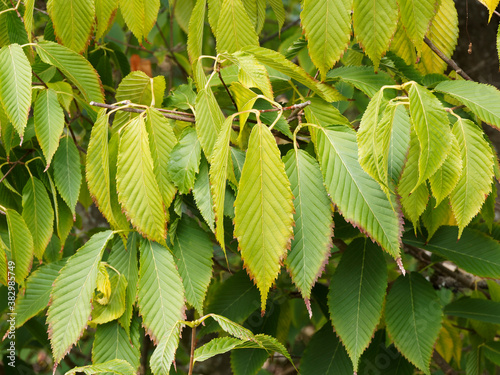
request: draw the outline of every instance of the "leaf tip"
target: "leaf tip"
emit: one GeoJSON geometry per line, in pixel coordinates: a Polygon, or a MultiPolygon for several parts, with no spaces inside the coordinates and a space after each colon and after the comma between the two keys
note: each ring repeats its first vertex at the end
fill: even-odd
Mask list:
{"type": "Polygon", "coordinates": [[[304,299],[304,300],[306,307],[307,310],[309,315],[309,317],[311,320],[313,315],[310,302],[311,301],[308,298],[304,299]]]}
{"type": "Polygon", "coordinates": [[[406,274],[406,271],[403,265],[401,257],[400,257],[396,259],[396,262],[403,276],[407,275],[406,274]]]}

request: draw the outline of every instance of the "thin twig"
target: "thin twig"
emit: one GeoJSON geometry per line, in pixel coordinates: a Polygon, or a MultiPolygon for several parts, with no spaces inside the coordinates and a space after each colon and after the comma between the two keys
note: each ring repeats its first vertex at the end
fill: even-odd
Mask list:
{"type": "Polygon", "coordinates": [[[285,107],[281,108],[283,109],[277,108],[267,109],[263,110],[259,110],[259,112],[263,113],[268,112],[276,112],[282,110],[284,111],[289,110],[297,111],[297,112],[301,110],[307,106],[311,104],[311,101],[307,101],[305,102],[296,104],[291,106],[285,107]]]}
{"type": "Polygon", "coordinates": [[[48,85],[43,81],[35,71],[32,71],[33,75],[40,81],[39,83],[43,85],[46,89],[49,89],[48,85]]]}
{"type": "Polygon", "coordinates": [[[424,41],[435,54],[436,54],[454,70],[462,77],[467,80],[473,81],[472,80],[472,78],[459,67],[455,61],[451,59],[444,55],[444,53],[439,50],[427,37],[426,38],[425,36],[424,41]]]}
{"type": "MultiPolygon", "coordinates": [[[[116,109],[121,110],[126,112],[141,113],[145,112],[145,110],[143,109],[124,107],[123,108],[119,106],[111,105],[103,103],[99,103],[91,101],[89,104],[92,106],[101,107],[99,108],[116,109]]],[[[193,123],[196,121],[193,117],[185,117],[168,113],[162,113],[164,117],[171,119],[188,122],[193,123]]]]}
{"type": "Polygon", "coordinates": [[[260,43],[262,45],[274,39],[282,33],[289,29],[290,28],[299,24],[300,22],[300,18],[299,18],[294,21],[284,26],[283,27],[281,30],[268,36],[263,38],[260,43]]]}
{"type": "Polygon", "coordinates": [[[189,371],[188,375],[192,375],[193,374],[194,358],[194,354],[196,343],[196,326],[193,326],[192,329],[191,341],[190,356],[189,371]]]}
{"type": "Polygon", "coordinates": [[[131,43],[124,42],[118,39],[108,36],[106,36],[106,39],[110,40],[116,43],[123,45],[128,48],[131,48],[146,52],[150,54],[154,54],[154,51],[149,50],[145,48],[142,46],[138,46],[130,44],[131,43]]]}
{"type": "Polygon", "coordinates": [[[223,85],[226,91],[234,106],[236,110],[237,113],[239,110],[234,98],[233,97],[224,81],[220,70],[220,66],[221,65],[217,64],[217,71],[219,78],[223,85]]]}
{"type": "Polygon", "coordinates": [[[444,373],[446,375],[458,375],[458,372],[452,368],[444,358],[435,350],[434,351],[432,357],[434,361],[441,369],[444,373]]]}
{"type": "MultiPolygon", "coordinates": [[[[158,23],[159,22],[155,22],[156,26],[160,35],[160,36],[164,42],[167,49],[168,49],[170,56],[173,61],[179,68],[186,79],[190,76],[189,75],[182,65],[180,63],[176,57],[173,50],[173,46],[168,43],[166,38],[163,32],[158,23]]],[[[173,34],[172,28],[171,28],[169,33],[173,34]]],[[[173,71],[171,68],[171,75],[173,75],[173,71]]]]}
{"type": "Polygon", "coordinates": [[[21,156],[18,160],[14,162],[10,169],[0,178],[0,183],[2,183],[4,179],[8,176],[17,165],[21,163],[24,158],[29,154],[33,152],[35,150],[28,150],[25,154],[21,156]]]}

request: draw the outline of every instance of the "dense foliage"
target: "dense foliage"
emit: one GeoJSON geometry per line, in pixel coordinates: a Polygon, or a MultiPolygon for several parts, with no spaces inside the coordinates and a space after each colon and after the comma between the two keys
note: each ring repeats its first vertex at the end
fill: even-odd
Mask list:
{"type": "MultiPolygon", "coordinates": [[[[123,0],[80,0],[18,1],[0,0],[0,160],[0,298],[3,368],[21,373],[212,374],[291,374],[496,374],[500,361],[500,228],[495,219],[496,181],[500,176],[496,152],[481,126],[500,128],[500,93],[495,87],[473,81],[451,59],[459,31],[454,0],[123,0]]],[[[499,0],[482,1],[492,16],[499,0]]]]}

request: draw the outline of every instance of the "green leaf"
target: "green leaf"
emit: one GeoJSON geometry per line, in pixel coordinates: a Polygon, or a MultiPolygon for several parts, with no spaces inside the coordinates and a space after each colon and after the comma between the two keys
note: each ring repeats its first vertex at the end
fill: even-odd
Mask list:
{"type": "Polygon", "coordinates": [[[290,150],[284,158],[285,169],[290,182],[293,195],[295,212],[294,217],[295,222],[294,235],[291,245],[291,250],[286,260],[287,266],[294,282],[308,305],[312,287],[322,272],[330,253],[331,243],[331,238],[333,234],[333,223],[330,202],[324,186],[321,171],[316,160],[303,150],[290,150]]]}
{"type": "Polygon", "coordinates": [[[32,76],[30,63],[23,50],[18,44],[13,44],[3,47],[0,51],[0,66],[2,66],[0,73],[0,100],[7,115],[22,140],[27,122],[30,108],[32,95],[31,84],[32,76]]]}
{"type": "Polygon", "coordinates": [[[420,152],[420,147],[417,135],[412,127],[412,131],[410,135],[410,144],[408,154],[408,159],[401,176],[397,190],[405,215],[413,222],[415,230],[416,230],[419,218],[426,208],[429,197],[429,192],[426,184],[425,183],[418,185],[419,176],[418,163],[420,152]]]}
{"type": "Polygon", "coordinates": [[[169,330],[165,336],[163,336],[150,358],[150,363],[151,369],[154,374],[168,375],[170,370],[171,366],[175,359],[175,354],[179,343],[180,329],[180,324],[175,324],[175,326],[169,330]]]}
{"type": "Polygon", "coordinates": [[[461,268],[477,276],[482,277],[500,278],[500,244],[488,236],[478,231],[465,228],[459,241],[456,240],[459,230],[455,227],[446,226],[439,229],[431,240],[426,240],[420,236],[418,238],[409,232],[404,235],[403,242],[430,251],[454,262],[461,268]]]}
{"type": "MultiPolygon", "coordinates": [[[[177,22],[181,29],[187,34],[189,25],[190,17],[192,13],[194,6],[195,0],[187,0],[175,4],[175,13],[174,15],[177,22]]],[[[169,6],[173,9],[173,5],[169,6]]]]}
{"type": "Polygon", "coordinates": [[[254,279],[261,293],[261,310],[264,311],[269,290],[280,270],[280,263],[286,253],[292,233],[293,217],[293,198],[283,164],[280,158],[279,151],[271,131],[265,125],[257,124],[252,130],[249,142],[249,146],[239,185],[239,189],[235,204],[235,229],[234,234],[238,240],[242,258],[249,274],[254,279]],[[261,214],[254,215],[257,209],[261,214]]]}
{"type": "Polygon", "coordinates": [[[445,93],[464,104],[477,116],[483,121],[491,125],[496,128],[500,128],[500,108],[496,105],[500,99],[500,93],[495,87],[485,84],[478,83],[470,81],[453,81],[443,81],[436,86],[435,90],[439,92],[445,93]]]}
{"type": "Polygon", "coordinates": [[[147,111],[147,116],[145,124],[149,137],[150,147],[154,165],[153,168],[161,195],[166,209],[169,207],[175,195],[176,191],[174,184],[170,180],[167,171],[168,163],[173,149],[177,141],[173,131],[168,121],[160,112],[150,107],[147,111]]]}
{"type": "Polygon", "coordinates": [[[353,22],[354,32],[358,41],[374,64],[377,71],[381,58],[389,48],[389,46],[397,27],[398,15],[398,8],[396,0],[379,0],[375,1],[365,0],[354,0],[353,22]]]}
{"type": "Polygon", "coordinates": [[[320,72],[323,79],[326,74],[341,57],[346,49],[350,40],[351,32],[351,12],[353,5],[353,0],[326,0],[322,1],[308,0],[304,0],[301,15],[301,21],[308,44],[309,54],[313,62],[320,72]]]}
{"type": "MultiPolygon", "coordinates": [[[[447,58],[451,58],[456,47],[459,32],[457,11],[453,0],[441,0],[439,8],[432,22],[429,30],[426,35],[431,41],[447,58]]],[[[435,73],[443,74],[447,68],[446,62],[441,58],[425,44],[423,44],[421,58],[420,62],[417,66],[423,74],[435,73]]]]}
{"type": "Polygon", "coordinates": [[[318,97],[308,97],[307,99],[312,103],[306,107],[305,107],[304,111],[308,122],[324,127],[331,125],[345,125],[350,127],[351,125],[348,119],[340,113],[340,112],[333,104],[329,103],[322,99],[318,97]]]}
{"type": "Polygon", "coordinates": [[[240,50],[246,46],[259,46],[258,37],[245,9],[241,0],[222,0],[221,8],[218,20],[216,35],[216,42],[217,49],[218,53],[227,52],[231,53],[240,50]]]}
{"type": "Polygon", "coordinates": [[[231,335],[236,337],[242,340],[249,340],[254,337],[253,333],[249,330],[225,317],[215,314],[207,314],[212,318],[218,323],[223,330],[231,335]]]}
{"type": "Polygon", "coordinates": [[[285,58],[282,54],[273,50],[264,48],[263,47],[249,46],[243,50],[255,56],[259,62],[284,74],[306,86],[325,100],[329,102],[338,101],[345,99],[335,88],[329,85],[319,82],[314,79],[301,68],[285,58]]]}
{"type": "Polygon", "coordinates": [[[104,102],[102,85],[98,75],[90,63],[84,57],[73,51],[63,46],[53,42],[47,41],[37,42],[36,49],[38,54],[42,61],[46,63],[54,66],[58,69],[79,89],[86,101],[104,102]]]}
{"type": "Polygon", "coordinates": [[[426,89],[414,82],[409,89],[410,109],[411,118],[420,144],[420,154],[418,163],[419,171],[419,176],[418,181],[414,188],[415,189],[438,170],[446,158],[451,146],[451,132],[448,117],[440,101],[426,89]]]}
{"type": "Polygon", "coordinates": [[[174,239],[173,252],[177,267],[183,282],[186,298],[188,303],[195,307],[200,316],[203,315],[203,304],[205,297],[212,275],[212,264],[213,248],[210,239],[205,231],[200,228],[198,224],[187,216],[183,215],[176,229],[176,235],[174,239]]]}
{"type": "MultiPolygon", "coordinates": [[[[339,79],[344,82],[348,83],[360,90],[368,96],[372,97],[384,86],[395,84],[394,80],[386,73],[382,71],[375,72],[373,67],[363,66],[346,66],[344,67],[336,68],[328,72],[326,76],[327,80],[335,79],[339,79]]],[[[365,0],[355,0],[358,1],[367,1],[365,0]]]]}
{"type": "Polygon", "coordinates": [[[447,315],[457,316],[463,318],[477,320],[484,322],[496,324],[500,324],[500,302],[497,302],[489,300],[465,297],[446,305],[443,312],[447,315]]]}
{"type": "Polygon", "coordinates": [[[127,280],[123,274],[119,274],[112,277],[110,281],[111,287],[111,293],[109,297],[109,301],[105,304],[102,304],[95,300],[94,299],[92,314],[92,323],[99,324],[104,324],[121,317],[125,311],[125,304],[127,285],[127,280]]]}
{"type": "Polygon", "coordinates": [[[416,48],[419,53],[422,51],[423,40],[429,28],[430,23],[436,12],[437,2],[434,0],[398,0],[402,23],[406,31],[408,36],[416,48]]]}
{"type": "Polygon", "coordinates": [[[329,300],[329,309],[332,323],[345,346],[353,364],[354,371],[358,370],[359,357],[368,346],[381,316],[387,284],[387,269],[383,253],[380,248],[365,238],[357,238],[349,245],[343,255],[330,283],[329,300]]]}
{"type": "Polygon", "coordinates": [[[57,95],[55,91],[50,88],[39,93],[35,102],[34,109],[35,129],[37,138],[45,157],[47,163],[47,167],[50,166],[52,158],[59,145],[59,139],[63,131],[64,125],[64,113],[58,101],[57,95]]]}
{"type": "Polygon", "coordinates": [[[160,7],[160,0],[120,0],[120,10],[127,25],[139,42],[142,44],[143,40],[147,38],[156,21],[160,7]]]}
{"type": "Polygon", "coordinates": [[[49,0],[47,3],[47,9],[53,24],[54,32],[58,39],[63,44],[77,53],[83,52],[86,48],[90,40],[95,18],[95,8],[94,1],[90,0],[49,0]]]}
{"type": "Polygon", "coordinates": [[[195,110],[196,108],[196,130],[201,145],[208,161],[211,161],[211,158],[219,132],[223,125],[225,118],[213,93],[210,87],[199,89],[196,99],[195,110]]]}
{"type": "Polygon", "coordinates": [[[355,131],[345,126],[332,126],[317,132],[316,149],[327,190],[331,198],[346,219],[360,228],[381,245],[383,249],[396,258],[399,256],[400,250],[401,223],[398,214],[393,211],[391,203],[376,181],[366,174],[359,164],[355,131]],[[343,181],[343,184],[338,184],[338,181],[343,181]]]}
{"type": "Polygon", "coordinates": [[[46,83],[49,88],[57,94],[57,98],[60,104],[67,112],[71,112],[70,106],[74,98],[72,86],[67,82],[61,81],[56,82],[48,82],[46,83]]]}
{"type": "MultiPolygon", "coordinates": [[[[111,148],[108,144],[108,130],[109,115],[106,114],[106,110],[102,109],[98,114],[98,118],[93,126],[87,150],[86,165],[86,178],[89,191],[100,211],[113,228],[120,229],[128,229],[129,225],[125,216],[121,211],[116,208],[120,206],[116,196],[115,181],[111,175],[110,156],[111,148]]],[[[116,162],[113,167],[115,169],[116,162]]]]}
{"type": "Polygon", "coordinates": [[[159,242],[165,241],[166,233],[166,217],[158,185],[154,173],[154,164],[143,115],[135,118],[128,124],[120,138],[117,169],[117,187],[119,200],[127,216],[135,228],[142,234],[159,242]]]}
{"type": "Polygon", "coordinates": [[[54,283],[51,295],[51,303],[47,315],[47,321],[49,325],[49,336],[55,363],[59,363],[80,337],[88,323],[91,312],[91,299],[97,280],[98,266],[107,243],[113,236],[113,232],[109,230],[93,235],[85,245],[69,259],[54,283]]]}
{"type": "Polygon", "coordinates": [[[59,147],[54,155],[53,161],[54,181],[58,191],[63,199],[71,210],[74,217],[76,213],[75,208],[78,200],[82,178],[81,173],[79,152],[73,140],[68,136],[61,138],[59,147]]]}
{"type": "Polygon", "coordinates": [[[209,181],[209,170],[208,163],[204,157],[202,157],[200,164],[199,172],[196,178],[193,190],[193,195],[197,206],[203,218],[213,233],[214,231],[214,222],[215,218],[213,208],[213,201],[210,189],[211,189],[209,181]]]}
{"type": "MultiPolygon", "coordinates": [[[[244,270],[240,270],[225,281],[215,290],[208,303],[206,311],[224,316],[238,323],[243,323],[255,310],[259,305],[259,294],[258,290],[249,278],[244,270]]],[[[216,323],[208,322],[202,332],[207,334],[216,331],[216,323]]]]}
{"type": "Polygon", "coordinates": [[[24,294],[20,293],[17,295],[15,311],[17,313],[16,320],[16,327],[20,327],[27,321],[44,309],[49,305],[51,289],[53,283],[58,276],[61,269],[65,263],[64,261],[46,264],[40,267],[31,274],[26,281],[26,288],[24,294]]]}
{"type": "Polygon", "coordinates": [[[341,342],[332,330],[330,324],[326,323],[321,329],[314,334],[304,352],[301,363],[300,369],[300,373],[304,375],[314,375],[318,374],[331,375],[353,375],[353,368],[351,362],[347,353],[341,342]]]}
{"type": "Polygon", "coordinates": [[[495,341],[491,341],[486,343],[482,346],[482,348],[484,356],[492,362],[496,364],[494,365],[500,366],[500,342],[495,341]]]}
{"type": "Polygon", "coordinates": [[[24,285],[24,280],[28,275],[32,266],[34,251],[34,245],[32,236],[22,216],[16,211],[12,209],[6,209],[6,215],[8,227],[10,248],[12,260],[15,262],[15,281],[22,286],[24,285]]]}
{"type": "Polygon", "coordinates": [[[218,338],[214,338],[207,343],[200,347],[195,350],[194,355],[194,363],[198,362],[202,362],[217,355],[225,353],[238,347],[243,341],[239,339],[232,337],[222,337],[218,338]]]}
{"type": "Polygon", "coordinates": [[[44,252],[51,238],[53,230],[54,212],[46,189],[42,182],[34,177],[30,177],[23,190],[23,210],[22,214],[25,221],[32,234],[33,239],[34,251],[35,256],[41,260],[44,252]]]}
{"type": "Polygon", "coordinates": [[[427,240],[429,242],[439,227],[446,225],[456,225],[456,221],[453,214],[450,203],[448,198],[442,201],[439,205],[435,207],[435,198],[431,196],[429,205],[427,207],[422,216],[422,221],[426,228],[428,233],[427,240]]]}
{"type": "Polygon", "coordinates": [[[118,321],[115,321],[100,325],[99,324],[96,330],[95,337],[92,349],[92,363],[97,364],[103,363],[115,359],[125,360],[133,367],[135,372],[139,368],[140,362],[140,353],[139,348],[133,346],[125,330],[119,325],[118,321]]]}
{"type": "Polygon", "coordinates": [[[213,208],[215,215],[215,232],[216,238],[225,254],[224,210],[224,205],[226,189],[226,183],[228,176],[228,171],[232,169],[232,161],[230,153],[230,146],[229,144],[234,116],[229,116],[225,121],[216,143],[212,156],[212,161],[210,169],[210,184],[213,201],[213,208]]]}
{"type": "Polygon", "coordinates": [[[451,193],[450,198],[451,205],[459,228],[459,238],[464,229],[475,215],[479,212],[487,196],[491,191],[492,187],[493,171],[493,160],[494,156],[491,147],[485,139],[482,131],[476,124],[469,120],[464,119],[460,119],[453,125],[453,133],[459,142],[463,169],[461,175],[455,188],[451,193]]]}
{"type": "MultiPolygon", "coordinates": [[[[160,106],[163,100],[164,92],[166,87],[165,78],[162,76],[151,78],[141,71],[133,71],[124,78],[120,83],[116,91],[116,101],[122,101],[129,100],[133,103],[149,106],[160,106]]],[[[118,111],[113,122],[114,127],[120,128],[130,121],[132,119],[138,116],[138,114],[132,112],[118,111]]]]}
{"type": "Polygon", "coordinates": [[[190,17],[188,33],[187,47],[190,63],[194,64],[202,54],[203,38],[205,17],[207,4],[207,0],[197,0],[194,8],[190,17]]]}
{"type": "Polygon", "coordinates": [[[72,375],[82,371],[86,375],[93,375],[93,374],[110,372],[114,374],[121,375],[134,375],[136,372],[132,366],[127,361],[120,359],[114,359],[107,362],[96,364],[79,367],[76,367],[69,371],[64,374],[67,375],[72,375]]]}
{"type": "Polygon", "coordinates": [[[280,32],[284,24],[286,16],[285,15],[285,11],[282,0],[270,0],[268,1],[272,9],[275,14],[276,19],[278,23],[278,26],[280,32]]]}
{"type": "Polygon", "coordinates": [[[24,26],[26,30],[26,33],[28,37],[30,42],[32,41],[32,35],[34,28],[34,22],[33,15],[35,3],[35,0],[28,0],[23,4],[25,5],[24,16],[24,26]]]}
{"type": "MultiPolygon", "coordinates": [[[[8,262],[6,252],[6,247],[4,244],[0,245],[0,283],[5,286],[8,286],[8,262]]],[[[16,307],[16,311],[18,311],[19,307],[16,307]]],[[[16,324],[19,319],[18,317],[16,320],[16,324]]],[[[20,315],[19,311],[17,315],[20,315]]]]}
{"type": "Polygon", "coordinates": [[[201,154],[201,149],[197,134],[194,128],[188,127],[183,132],[179,141],[175,146],[172,151],[168,165],[168,173],[171,179],[177,186],[181,194],[188,194],[194,185],[196,175],[199,171],[199,166],[201,154]]]}
{"type": "Polygon", "coordinates": [[[156,243],[149,240],[142,240],[140,250],[141,255],[140,262],[140,268],[138,288],[138,301],[139,311],[143,318],[143,323],[148,334],[156,344],[164,338],[168,336],[170,331],[174,328],[178,320],[182,320],[184,313],[184,296],[183,285],[178,272],[173,258],[168,249],[156,243]]]}
{"type": "Polygon", "coordinates": [[[396,280],[387,296],[385,317],[387,329],[397,348],[405,357],[426,374],[430,374],[429,366],[433,348],[441,328],[442,315],[440,302],[431,284],[419,273],[413,272],[406,276],[401,276],[396,280]]]}
{"type": "Polygon", "coordinates": [[[436,206],[438,206],[442,201],[445,198],[454,190],[458,182],[462,172],[462,161],[460,147],[456,137],[452,134],[452,146],[448,155],[442,165],[429,179],[432,192],[436,200],[436,206]]]}
{"type": "Polygon", "coordinates": [[[96,40],[100,39],[105,36],[110,27],[115,14],[117,10],[119,1],[117,0],[101,0],[95,2],[95,9],[97,24],[96,36],[96,40]]]}

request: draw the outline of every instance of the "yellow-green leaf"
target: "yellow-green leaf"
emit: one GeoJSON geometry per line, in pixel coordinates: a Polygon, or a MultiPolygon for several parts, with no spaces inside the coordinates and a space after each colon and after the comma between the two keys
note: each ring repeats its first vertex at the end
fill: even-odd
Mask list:
{"type": "Polygon", "coordinates": [[[285,255],[292,235],[293,215],[293,198],[288,179],[273,135],[265,125],[257,124],[252,130],[249,142],[249,146],[240,181],[238,194],[235,203],[235,235],[238,240],[243,260],[249,274],[255,281],[261,293],[261,310],[265,310],[267,295],[272,284],[278,275],[281,261],[285,255]]]}
{"type": "Polygon", "coordinates": [[[7,209],[6,213],[9,235],[10,250],[12,255],[12,259],[15,263],[15,279],[18,284],[24,285],[24,280],[28,275],[32,265],[34,252],[34,248],[33,239],[24,219],[18,212],[12,209],[7,209]]]}
{"type": "Polygon", "coordinates": [[[435,0],[398,0],[402,23],[410,39],[417,49],[421,53],[424,37],[428,30],[431,21],[436,13],[437,1],[435,0]]]}
{"type": "Polygon", "coordinates": [[[95,2],[95,9],[97,24],[96,39],[99,39],[103,37],[111,26],[111,22],[118,7],[119,0],[99,0],[95,2]]]}
{"type": "Polygon", "coordinates": [[[197,0],[196,4],[192,12],[189,24],[187,46],[188,53],[191,64],[194,64],[202,53],[203,37],[207,0],[197,0]]]}
{"type": "Polygon", "coordinates": [[[154,172],[154,164],[151,154],[150,146],[143,116],[135,117],[127,126],[120,138],[117,169],[117,185],[118,197],[124,211],[134,227],[145,236],[159,242],[164,242],[166,235],[166,218],[161,196],[154,172]]]}
{"type": "Polygon", "coordinates": [[[222,3],[218,21],[216,36],[217,46],[217,50],[219,53],[226,52],[233,53],[249,45],[259,46],[258,37],[252,24],[246,12],[241,0],[223,0],[222,3]]]}
{"type": "Polygon", "coordinates": [[[489,21],[490,21],[493,14],[497,7],[500,2],[500,0],[478,0],[489,9],[489,21]]]}
{"type": "Polygon", "coordinates": [[[160,6],[160,0],[120,0],[120,9],[123,17],[129,28],[140,43],[142,44],[144,38],[145,40],[155,24],[160,6]]]}

